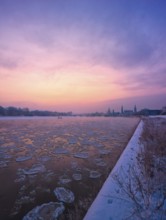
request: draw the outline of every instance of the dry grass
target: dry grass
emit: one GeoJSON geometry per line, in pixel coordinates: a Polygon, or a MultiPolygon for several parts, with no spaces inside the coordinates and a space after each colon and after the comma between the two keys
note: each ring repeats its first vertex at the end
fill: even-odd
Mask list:
{"type": "Polygon", "coordinates": [[[145,118],[144,121],[144,126],[142,135],[140,141],[142,147],[137,157],[137,163],[134,167],[130,167],[127,175],[123,171],[121,177],[115,175],[114,178],[124,193],[132,202],[133,206],[133,210],[130,216],[125,219],[141,219],[145,220],[149,219],[154,220],[162,220],[166,219],[166,173],[165,169],[166,165],[166,119],[158,118],[145,118]]]}

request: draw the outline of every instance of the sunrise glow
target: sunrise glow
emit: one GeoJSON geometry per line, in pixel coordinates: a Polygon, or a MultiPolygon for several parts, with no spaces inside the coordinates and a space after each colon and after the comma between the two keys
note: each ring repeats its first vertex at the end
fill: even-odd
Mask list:
{"type": "MultiPolygon", "coordinates": [[[[33,109],[38,108],[79,111],[79,105],[84,106],[84,111],[88,111],[90,106],[95,105],[96,110],[103,110],[106,106],[102,106],[101,102],[114,100],[123,99],[125,105],[125,99],[130,97],[155,96],[166,94],[166,71],[165,40],[166,35],[165,26],[166,13],[163,8],[155,1],[148,2],[142,1],[136,1],[137,3],[130,1],[95,1],[50,1],[39,0],[41,1],[2,0],[0,8],[0,34],[1,38],[0,45],[0,104],[7,106],[12,105],[28,107],[33,109]],[[130,2],[130,9],[128,6],[130,2]]],[[[163,99],[159,105],[162,106],[163,99]]]]}

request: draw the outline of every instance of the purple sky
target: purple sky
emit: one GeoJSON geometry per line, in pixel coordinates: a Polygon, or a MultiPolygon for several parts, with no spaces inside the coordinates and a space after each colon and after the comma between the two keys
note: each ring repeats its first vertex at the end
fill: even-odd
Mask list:
{"type": "Polygon", "coordinates": [[[13,105],[23,107],[60,110],[77,112],[98,111],[104,111],[108,106],[118,110],[122,104],[128,108],[132,108],[136,103],[139,109],[143,107],[152,108],[160,108],[166,104],[166,0],[102,0],[0,0],[0,105],[4,106],[13,105]]]}

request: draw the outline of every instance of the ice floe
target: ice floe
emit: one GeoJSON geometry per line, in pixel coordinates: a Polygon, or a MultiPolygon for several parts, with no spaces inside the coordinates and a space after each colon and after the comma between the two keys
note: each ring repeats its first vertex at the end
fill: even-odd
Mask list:
{"type": "Polygon", "coordinates": [[[96,133],[93,131],[89,131],[87,132],[88,136],[92,136],[96,133]]]}
{"type": "Polygon", "coordinates": [[[90,176],[88,177],[93,178],[99,178],[101,175],[102,174],[97,171],[90,171],[90,176]]]}
{"type": "Polygon", "coordinates": [[[74,201],[75,197],[74,198],[74,193],[68,189],[67,189],[63,187],[57,187],[56,189],[55,187],[54,193],[58,200],[62,202],[68,203],[72,203],[74,201]]]}
{"type": "Polygon", "coordinates": [[[69,151],[66,149],[62,148],[58,148],[54,150],[54,153],[57,154],[69,154],[69,151]]]}
{"type": "Polygon", "coordinates": [[[29,194],[26,194],[25,192],[26,188],[24,185],[21,189],[20,187],[20,190],[16,200],[13,207],[11,211],[11,216],[13,216],[19,213],[21,209],[24,204],[34,203],[36,194],[32,193],[31,194],[32,190],[29,194]]]}
{"type": "Polygon", "coordinates": [[[8,154],[4,154],[2,155],[3,159],[11,159],[12,157],[12,155],[8,154]]]}
{"type": "Polygon", "coordinates": [[[16,162],[22,162],[28,160],[32,158],[32,155],[28,155],[24,156],[21,156],[16,158],[16,162]]]}
{"type": "Polygon", "coordinates": [[[81,145],[90,145],[92,143],[90,141],[85,139],[86,140],[82,140],[81,143],[81,145]]]}
{"type": "Polygon", "coordinates": [[[97,143],[95,142],[93,143],[94,147],[101,148],[105,146],[101,143],[97,143]]]}
{"type": "Polygon", "coordinates": [[[31,150],[35,149],[33,148],[35,147],[31,144],[26,144],[26,146],[25,147],[31,150]]]}
{"type": "Polygon", "coordinates": [[[77,181],[83,180],[82,179],[82,174],[78,173],[76,173],[72,175],[73,179],[77,181]]]}
{"type": "Polygon", "coordinates": [[[55,178],[55,173],[53,171],[49,170],[48,169],[46,173],[44,173],[43,178],[46,182],[51,182],[53,178],[54,176],[55,178]]]}
{"type": "Polygon", "coordinates": [[[75,157],[85,159],[87,159],[89,156],[88,152],[77,152],[79,153],[75,153],[74,156],[75,157]]]}
{"type": "Polygon", "coordinates": [[[49,202],[51,203],[46,203],[36,207],[26,214],[23,218],[23,220],[47,220],[47,219],[51,220],[55,220],[64,212],[65,208],[63,204],[61,203],[53,202],[49,202]]]}
{"type": "Polygon", "coordinates": [[[26,178],[26,176],[24,175],[20,175],[19,178],[15,179],[15,181],[13,182],[17,183],[24,182],[26,178]]]}
{"type": "Polygon", "coordinates": [[[78,167],[78,163],[76,161],[72,161],[71,163],[71,167],[72,169],[76,169],[78,167]]]}
{"type": "Polygon", "coordinates": [[[111,151],[106,149],[103,149],[99,150],[99,153],[103,155],[106,155],[111,153],[111,151]]]}
{"type": "Polygon", "coordinates": [[[107,136],[103,136],[99,138],[99,140],[104,141],[108,140],[108,137],[107,136]]]}
{"type": "Polygon", "coordinates": [[[5,161],[0,161],[0,168],[8,167],[7,166],[7,162],[5,161]]]}
{"type": "Polygon", "coordinates": [[[76,138],[73,138],[69,139],[68,143],[71,144],[76,144],[77,143],[77,139],[76,138]]]}
{"type": "Polygon", "coordinates": [[[57,183],[65,185],[66,184],[70,183],[72,181],[69,177],[65,176],[61,176],[60,178],[59,176],[59,182],[57,183]]]}
{"type": "Polygon", "coordinates": [[[23,173],[27,175],[31,175],[39,173],[42,173],[46,171],[46,169],[44,165],[42,164],[36,164],[32,166],[32,169],[31,167],[28,171],[28,169],[24,169],[23,172],[23,173]]]}
{"type": "Polygon", "coordinates": [[[99,166],[103,167],[107,165],[107,163],[100,158],[96,158],[95,161],[96,165],[99,166]]]}
{"type": "Polygon", "coordinates": [[[34,197],[26,196],[26,195],[22,197],[21,196],[20,203],[22,203],[22,205],[25,204],[27,204],[31,202],[32,204],[34,202],[35,198],[34,197]]]}
{"type": "Polygon", "coordinates": [[[50,161],[51,159],[51,157],[47,156],[41,156],[40,158],[39,156],[39,161],[44,162],[50,161]]]}

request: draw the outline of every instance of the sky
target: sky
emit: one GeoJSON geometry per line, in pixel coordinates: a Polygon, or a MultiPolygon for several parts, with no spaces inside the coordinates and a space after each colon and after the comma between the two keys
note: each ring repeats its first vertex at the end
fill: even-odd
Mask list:
{"type": "Polygon", "coordinates": [[[123,104],[127,109],[133,107],[139,101],[139,107],[154,108],[160,108],[166,105],[166,0],[68,0],[0,0],[0,105],[5,106],[10,106],[27,107],[31,109],[43,109],[61,111],[86,112],[91,111],[106,111],[109,107],[117,109],[123,104]]]}

